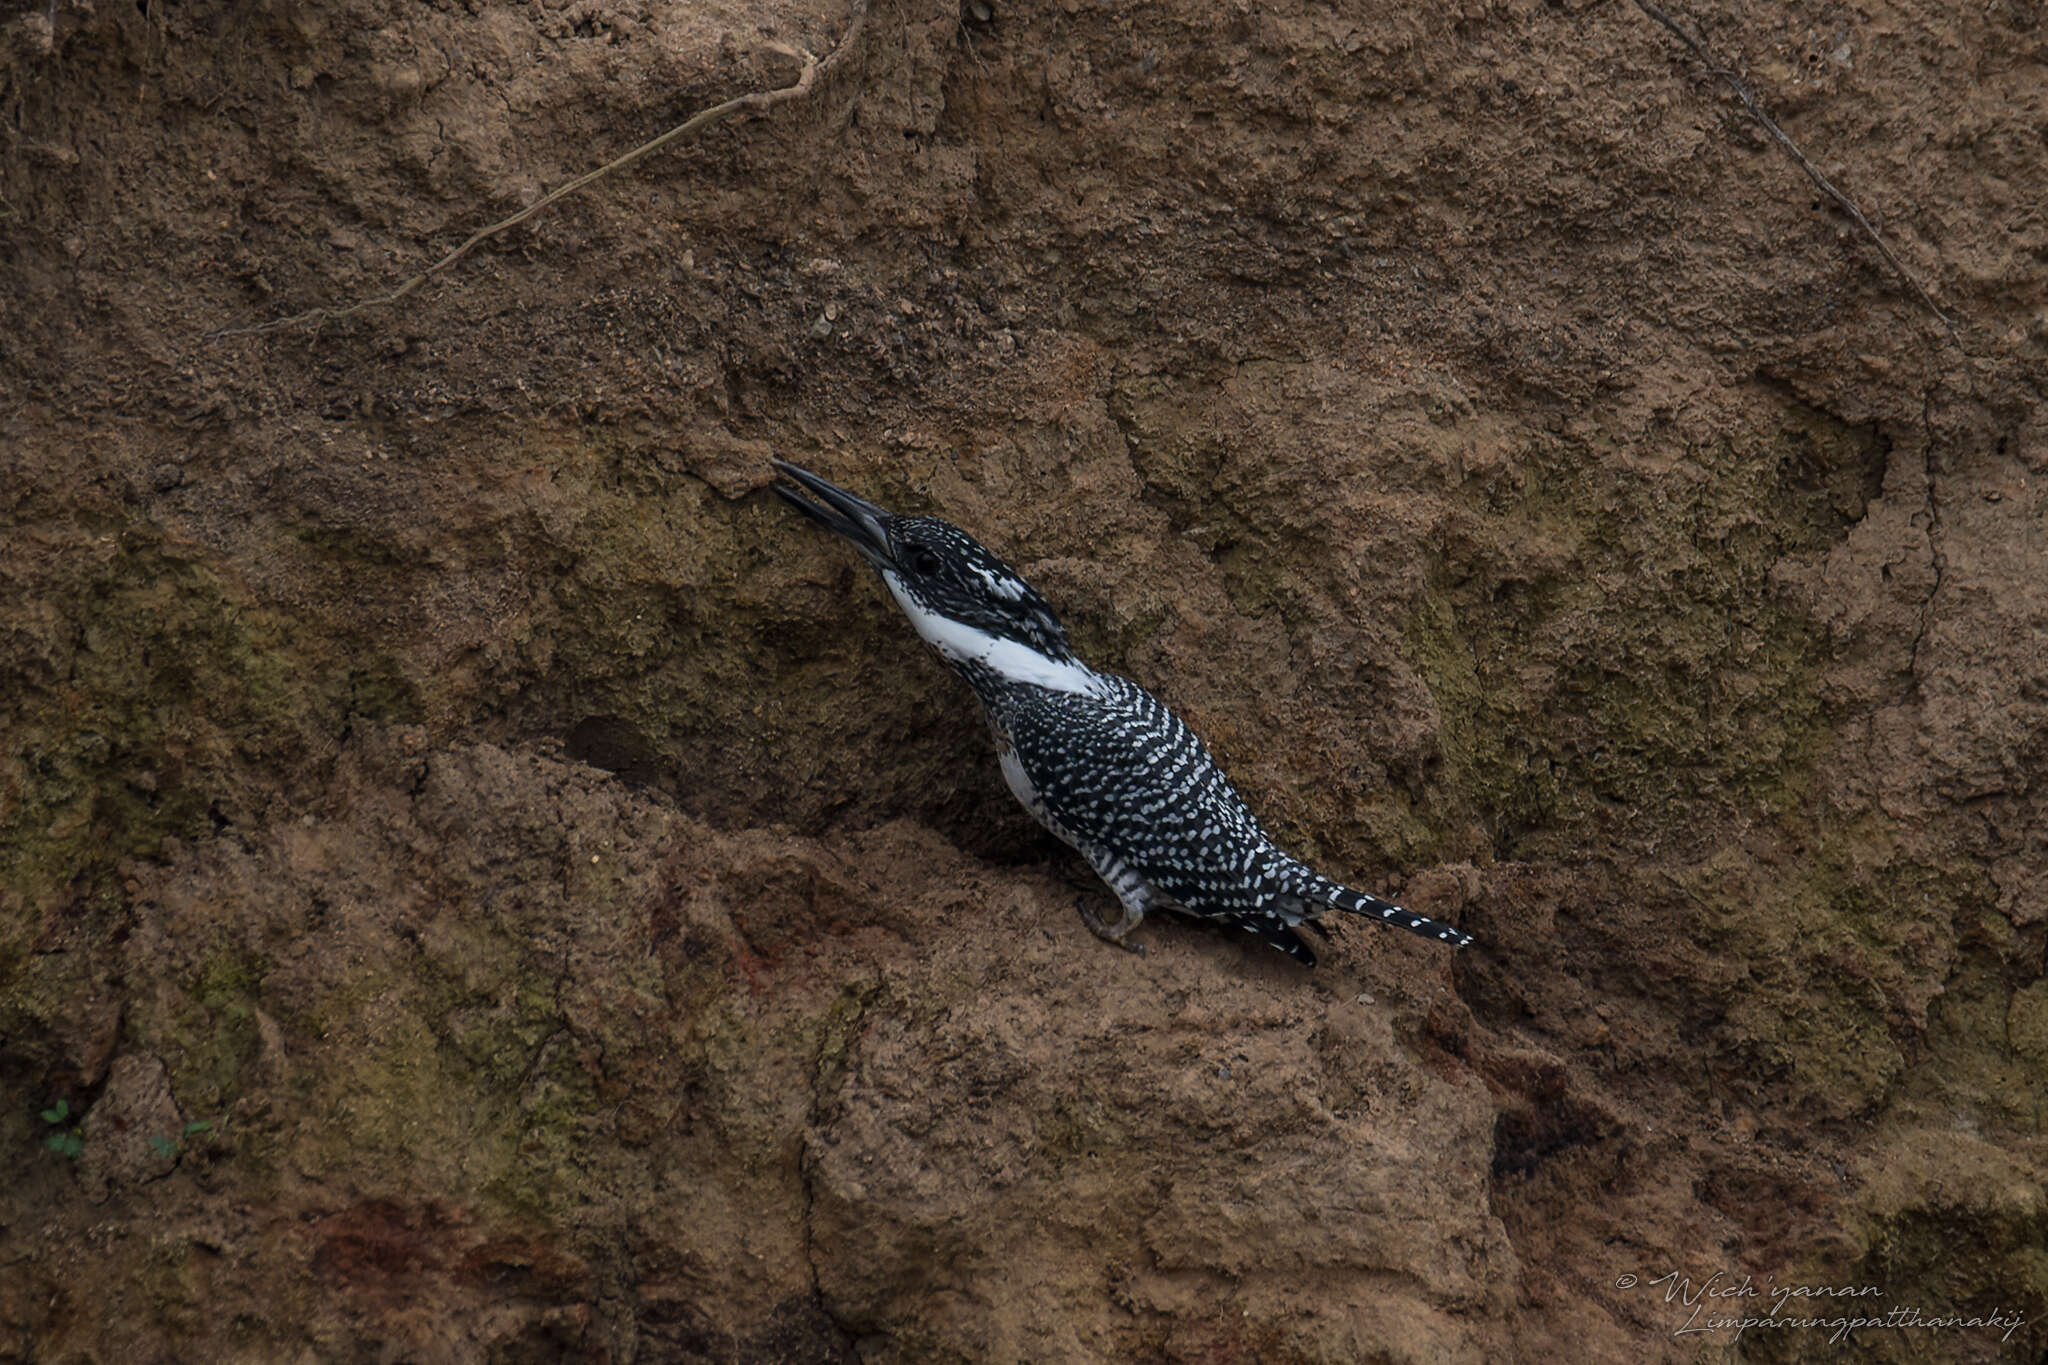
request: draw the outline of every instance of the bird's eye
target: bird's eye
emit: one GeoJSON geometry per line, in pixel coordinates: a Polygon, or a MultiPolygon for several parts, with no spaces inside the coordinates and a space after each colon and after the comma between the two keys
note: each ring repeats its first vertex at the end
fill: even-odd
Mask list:
{"type": "Polygon", "coordinates": [[[906,552],[905,557],[907,565],[913,572],[922,576],[936,575],[943,569],[943,563],[939,555],[927,547],[921,546],[912,546],[906,552]]]}

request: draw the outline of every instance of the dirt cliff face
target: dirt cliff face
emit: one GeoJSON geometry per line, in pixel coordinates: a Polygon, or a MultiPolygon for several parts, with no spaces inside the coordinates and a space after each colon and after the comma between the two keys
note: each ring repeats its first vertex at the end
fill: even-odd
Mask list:
{"type": "Polygon", "coordinates": [[[207,334],[384,292],[487,224],[713,102],[791,81],[849,27],[834,6],[64,4],[0,10],[0,726],[0,1357],[44,1360],[1662,1360],[1810,1358],[1828,1328],[1702,1326],[1746,1310],[1912,1310],[1997,1324],[1862,1330],[1858,1359],[2031,1360],[2047,1349],[2048,425],[2048,49],[2038,4],[1724,5],[1687,14],[1958,321],[1953,339],[1727,94],[1636,6],[1521,3],[955,6],[883,0],[807,97],[706,131],[508,232],[397,306],[253,337],[207,334]],[[941,512],[1005,551],[1064,613],[1085,656],[1153,687],[1202,732],[1282,840],[1326,870],[1477,934],[1465,953],[1347,923],[1316,972],[1192,924],[1154,921],[1142,959],[1097,944],[1070,908],[1094,887],[1006,796],[967,691],[926,656],[854,559],[764,493],[776,453],[898,508],[941,512]]]}

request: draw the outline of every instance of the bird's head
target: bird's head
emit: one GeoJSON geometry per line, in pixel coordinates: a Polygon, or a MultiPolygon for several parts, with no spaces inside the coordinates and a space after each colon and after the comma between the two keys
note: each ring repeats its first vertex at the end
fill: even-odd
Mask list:
{"type": "Polygon", "coordinates": [[[1076,664],[1064,630],[1044,599],[1003,560],[953,524],[930,516],[897,516],[797,466],[777,460],[773,467],[798,487],[776,484],[773,490],[794,507],[849,542],[870,562],[921,636],[957,667],[979,666],[1007,679],[1057,687],[1076,664]]]}

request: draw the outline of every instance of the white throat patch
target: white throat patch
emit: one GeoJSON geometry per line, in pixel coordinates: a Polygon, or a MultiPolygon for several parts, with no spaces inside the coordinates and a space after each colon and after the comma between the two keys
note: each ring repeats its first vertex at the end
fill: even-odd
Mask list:
{"type": "Polygon", "coordinates": [[[920,636],[948,659],[958,663],[977,662],[1012,683],[1033,685],[1053,690],[1085,694],[1095,693],[1099,685],[1097,675],[1080,663],[1057,660],[1025,644],[1000,637],[924,608],[903,588],[897,575],[884,569],[881,578],[920,636]]]}

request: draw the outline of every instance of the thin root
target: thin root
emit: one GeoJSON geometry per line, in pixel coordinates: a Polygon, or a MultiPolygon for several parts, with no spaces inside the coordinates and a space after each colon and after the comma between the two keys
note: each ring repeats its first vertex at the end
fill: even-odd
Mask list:
{"type": "Polygon", "coordinates": [[[1734,71],[1717,63],[1701,43],[1652,0],[1634,0],[1640,10],[1675,36],[1709,72],[1725,81],[1758,124],[1784,148],[1814,184],[1859,226],[1893,271],[1908,286],[1922,305],[1942,324],[1952,340],[1961,345],[1957,327],[1916,278],[1885,243],[1863,212],[1821,173],[1773,119],[1734,71]]]}
{"type": "Polygon", "coordinates": [[[821,60],[803,51],[803,68],[798,80],[790,86],[740,96],[704,110],[606,164],[567,183],[514,214],[478,230],[453,251],[387,293],[336,309],[317,307],[295,315],[248,326],[208,332],[208,341],[263,334],[312,322],[338,320],[371,308],[392,304],[410,295],[428,280],[452,268],[482,243],[532,218],[560,200],[604,178],[629,167],[680,138],[687,137],[741,112],[760,113],[809,93],[821,78],[842,62],[852,48],[867,17],[870,0],[855,0],[850,24],[831,52],[821,60]]]}

